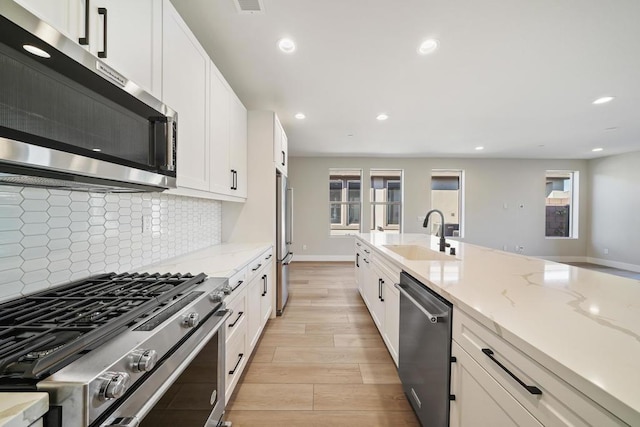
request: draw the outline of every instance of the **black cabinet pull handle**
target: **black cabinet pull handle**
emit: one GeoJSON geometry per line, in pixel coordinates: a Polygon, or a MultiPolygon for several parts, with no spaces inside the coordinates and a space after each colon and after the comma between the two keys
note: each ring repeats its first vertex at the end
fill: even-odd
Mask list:
{"type": "Polygon", "coordinates": [[[359,253],[357,253],[356,256],[356,267],[360,268],[358,267],[360,267],[359,264],[359,253]]]}
{"type": "Polygon", "coordinates": [[[282,155],[282,166],[285,166],[286,162],[286,155],[285,151],[281,151],[282,155]]]}
{"type": "Polygon", "coordinates": [[[78,41],[80,45],[85,45],[85,46],[89,44],[89,18],[90,0],[85,0],[85,7],[84,28],[84,37],[79,37],[78,41]]]}
{"type": "Polygon", "coordinates": [[[233,190],[235,190],[235,171],[232,169],[231,171],[232,181],[230,189],[233,190]]]}
{"type": "Polygon", "coordinates": [[[370,254],[370,251],[366,249],[364,249],[364,252],[368,254],[370,254]]]}
{"type": "Polygon", "coordinates": [[[272,254],[269,254],[266,258],[265,256],[265,260],[267,260],[271,258],[272,256],[272,254]]]}
{"type": "Polygon", "coordinates": [[[244,280],[241,280],[237,282],[236,286],[232,288],[232,292],[236,290],[236,289],[242,285],[243,281],[244,280]]]}
{"type": "Polygon", "coordinates": [[[239,353],[239,357],[237,362],[233,369],[229,371],[229,375],[233,375],[236,371],[237,370],[240,363],[244,355],[243,353],[239,353]]]}
{"type": "Polygon", "coordinates": [[[382,285],[384,284],[384,280],[382,279],[380,279],[379,288],[380,298],[381,302],[384,302],[384,299],[382,293],[382,285]]]}
{"type": "Polygon", "coordinates": [[[266,296],[267,292],[267,275],[263,275],[262,277],[263,281],[263,291],[262,296],[266,296]]]}
{"type": "Polygon", "coordinates": [[[254,268],[252,268],[252,271],[256,271],[260,268],[262,264],[261,263],[259,264],[254,268]]]}
{"type": "Polygon", "coordinates": [[[536,395],[541,395],[542,391],[538,387],[534,386],[527,385],[514,374],[494,357],[493,356],[494,352],[488,348],[483,348],[482,351],[487,356],[502,369],[519,384],[524,388],[531,394],[536,395]]]}
{"type": "Polygon", "coordinates": [[[103,8],[102,7],[98,8],[98,15],[103,15],[103,37],[104,35],[103,44],[103,50],[98,52],[98,57],[101,58],[107,58],[107,8],[103,8]]]}
{"type": "Polygon", "coordinates": [[[369,264],[369,262],[365,257],[364,261],[368,264],[369,264]]]}
{"type": "Polygon", "coordinates": [[[243,314],[243,312],[241,310],[238,314],[238,315],[234,322],[228,325],[229,328],[231,328],[235,326],[238,322],[242,316],[243,314]]]}

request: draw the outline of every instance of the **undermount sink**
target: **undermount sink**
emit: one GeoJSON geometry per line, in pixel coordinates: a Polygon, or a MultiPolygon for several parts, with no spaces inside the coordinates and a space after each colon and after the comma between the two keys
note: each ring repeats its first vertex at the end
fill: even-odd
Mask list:
{"type": "Polygon", "coordinates": [[[423,246],[415,245],[382,245],[384,247],[408,260],[423,260],[446,261],[457,261],[458,259],[454,256],[441,252],[429,249],[423,246]]]}

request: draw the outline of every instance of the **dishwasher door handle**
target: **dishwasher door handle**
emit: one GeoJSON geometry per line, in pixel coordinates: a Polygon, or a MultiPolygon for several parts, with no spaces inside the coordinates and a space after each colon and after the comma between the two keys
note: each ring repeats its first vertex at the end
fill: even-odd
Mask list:
{"type": "Polygon", "coordinates": [[[434,315],[430,313],[419,303],[405,290],[403,288],[401,284],[395,282],[394,286],[406,297],[421,311],[425,314],[431,323],[437,323],[446,316],[442,314],[438,314],[434,315]]]}

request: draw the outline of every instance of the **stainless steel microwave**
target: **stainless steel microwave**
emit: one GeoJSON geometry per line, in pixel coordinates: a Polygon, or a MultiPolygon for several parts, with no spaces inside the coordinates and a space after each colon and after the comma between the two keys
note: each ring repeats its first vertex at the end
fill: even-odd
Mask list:
{"type": "Polygon", "coordinates": [[[177,113],[76,43],[12,1],[2,1],[0,5],[0,184],[66,188],[89,191],[161,191],[176,186],[177,113]]]}

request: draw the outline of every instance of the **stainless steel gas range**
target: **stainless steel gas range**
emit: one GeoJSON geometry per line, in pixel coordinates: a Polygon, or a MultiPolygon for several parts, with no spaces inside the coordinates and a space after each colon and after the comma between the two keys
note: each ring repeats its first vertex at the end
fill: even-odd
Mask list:
{"type": "Polygon", "coordinates": [[[221,423],[224,410],[225,329],[223,325],[231,313],[225,309],[224,290],[228,288],[227,279],[208,278],[203,274],[196,275],[131,273],[123,274],[110,273],[96,276],[0,304],[0,391],[47,391],[50,398],[50,410],[45,419],[46,427],[124,426],[155,425],[171,411],[170,401],[156,405],[169,389],[196,377],[202,415],[199,426],[216,426],[221,423]]]}

